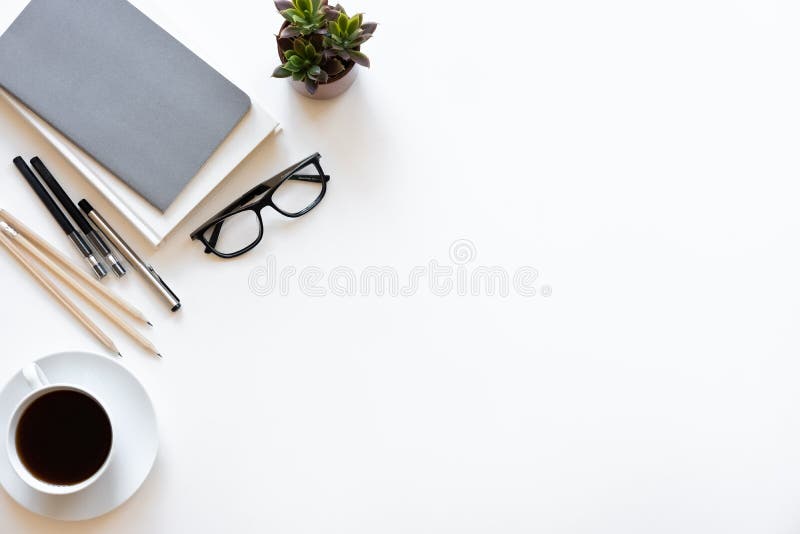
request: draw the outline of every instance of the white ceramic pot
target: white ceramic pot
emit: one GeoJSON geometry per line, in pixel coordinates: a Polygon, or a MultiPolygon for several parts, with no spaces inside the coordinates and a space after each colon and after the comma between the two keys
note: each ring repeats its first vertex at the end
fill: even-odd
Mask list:
{"type": "Polygon", "coordinates": [[[319,85],[316,92],[312,95],[306,90],[304,82],[300,81],[290,80],[293,88],[298,92],[309,98],[321,100],[325,100],[334,98],[345,92],[354,82],[358,75],[359,65],[354,64],[352,68],[342,77],[333,82],[319,85]]]}

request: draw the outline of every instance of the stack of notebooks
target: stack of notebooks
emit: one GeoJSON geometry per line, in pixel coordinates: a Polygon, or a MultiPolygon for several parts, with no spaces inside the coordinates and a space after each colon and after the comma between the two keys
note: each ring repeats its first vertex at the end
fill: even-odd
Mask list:
{"type": "Polygon", "coordinates": [[[207,50],[200,59],[203,37],[179,28],[160,12],[153,0],[31,0],[14,20],[0,22],[0,95],[33,126],[155,247],[259,144],[279,127],[267,111],[210,64],[207,50]]]}

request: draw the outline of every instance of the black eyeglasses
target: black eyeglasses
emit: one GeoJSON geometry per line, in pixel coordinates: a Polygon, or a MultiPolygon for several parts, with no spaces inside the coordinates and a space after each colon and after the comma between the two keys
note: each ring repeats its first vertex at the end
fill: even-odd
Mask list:
{"type": "Polygon", "coordinates": [[[234,258],[252,250],[261,241],[264,229],[260,211],[268,205],[286,217],[296,218],[306,214],[319,204],[325,194],[329,176],[324,173],[320,164],[320,154],[316,153],[290,167],[247,192],[210,219],[191,234],[192,240],[200,240],[205,246],[205,253],[212,253],[222,258],[234,258]]]}

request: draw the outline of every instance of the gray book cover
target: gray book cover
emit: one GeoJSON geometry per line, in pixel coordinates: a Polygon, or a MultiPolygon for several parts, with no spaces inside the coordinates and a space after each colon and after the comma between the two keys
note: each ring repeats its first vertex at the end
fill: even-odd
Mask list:
{"type": "Polygon", "coordinates": [[[0,85],[163,212],[167,208],[249,110],[252,103],[247,95],[125,0],[32,0],[0,39],[0,85]]]}

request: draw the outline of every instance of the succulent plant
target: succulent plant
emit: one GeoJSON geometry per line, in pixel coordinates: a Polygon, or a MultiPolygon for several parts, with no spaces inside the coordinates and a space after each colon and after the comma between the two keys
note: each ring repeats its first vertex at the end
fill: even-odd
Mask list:
{"type": "Polygon", "coordinates": [[[280,13],[290,24],[281,32],[281,37],[292,38],[290,37],[306,36],[323,31],[328,18],[327,14],[328,10],[327,0],[275,0],[276,7],[280,13]]]}
{"type": "Polygon", "coordinates": [[[285,63],[274,70],[273,76],[279,78],[286,78],[290,77],[295,80],[305,82],[306,90],[311,94],[315,94],[318,84],[327,82],[329,76],[327,71],[322,69],[323,54],[317,51],[313,44],[301,38],[296,38],[293,44],[293,48],[284,52],[285,63]]]}
{"type": "Polygon", "coordinates": [[[313,95],[319,85],[337,80],[337,76],[352,68],[356,63],[366,67],[370,66],[369,58],[359,50],[361,45],[371,38],[377,27],[377,23],[363,23],[363,14],[358,14],[349,18],[341,4],[331,8],[327,0],[275,0],[276,7],[286,21],[277,37],[278,48],[284,63],[274,70],[273,77],[288,78],[304,82],[307,92],[313,95]]]}
{"type": "Polygon", "coordinates": [[[365,67],[370,67],[369,58],[359,50],[360,46],[371,38],[377,27],[377,23],[363,23],[363,14],[357,14],[350,18],[342,7],[338,5],[332,10],[338,13],[336,19],[329,21],[327,25],[327,33],[324,38],[325,56],[330,57],[337,56],[346,61],[351,60],[365,67]]]}

